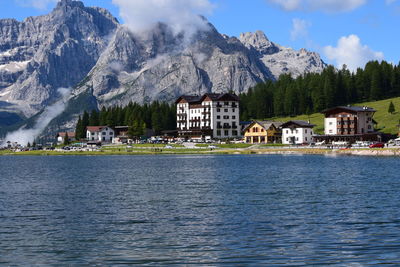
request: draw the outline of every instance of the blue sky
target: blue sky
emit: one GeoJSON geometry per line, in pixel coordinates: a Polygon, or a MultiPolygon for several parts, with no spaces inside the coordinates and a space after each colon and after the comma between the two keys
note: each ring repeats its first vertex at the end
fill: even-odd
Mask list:
{"type": "MultiPolygon", "coordinates": [[[[260,30],[264,31],[270,40],[285,46],[289,46],[298,49],[304,47],[310,50],[319,52],[326,62],[339,66],[346,63],[352,70],[371,59],[383,59],[398,64],[400,60],[399,53],[400,36],[397,31],[400,24],[400,0],[247,0],[167,0],[166,3],[170,6],[160,8],[160,13],[154,12],[150,13],[169,15],[175,17],[174,13],[167,13],[174,8],[180,14],[188,10],[190,12],[203,12],[209,20],[220,32],[233,36],[237,36],[242,32],[260,30]]],[[[14,18],[21,20],[28,16],[34,16],[47,13],[55,6],[57,0],[0,0],[0,18],[14,18]]],[[[129,16],[134,16],[141,13],[129,13],[130,10],[143,11],[144,17],[148,16],[147,12],[158,9],[158,0],[83,0],[86,6],[100,6],[108,9],[123,22],[129,20],[129,16]],[[120,15],[120,8],[128,12],[120,15]]]]}

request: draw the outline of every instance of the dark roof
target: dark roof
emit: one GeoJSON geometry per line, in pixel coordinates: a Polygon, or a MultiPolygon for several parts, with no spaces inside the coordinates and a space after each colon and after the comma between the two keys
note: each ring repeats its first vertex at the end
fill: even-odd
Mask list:
{"type": "Polygon", "coordinates": [[[247,125],[246,126],[244,130],[245,131],[255,123],[257,123],[262,126],[265,130],[268,130],[272,125],[276,128],[280,128],[283,123],[282,122],[270,121],[260,121],[254,120],[256,121],[253,121],[247,125]]]}
{"type": "Polygon", "coordinates": [[[296,126],[300,128],[312,128],[316,125],[312,124],[311,124],[305,121],[297,120],[293,120],[286,122],[281,125],[282,128],[290,128],[291,125],[296,126]]]}
{"type": "Polygon", "coordinates": [[[328,113],[336,109],[340,109],[349,111],[354,112],[376,112],[376,110],[372,108],[364,106],[338,106],[333,108],[327,109],[321,112],[322,113],[328,113]]]}
{"type": "Polygon", "coordinates": [[[239,97],[237,95],[229,93],[220,93],[222,94],[214,93],[207,93],[201,96],[193,95],[183,95],[178,98],[175,103],[179,103],[182,99],[187,101],[188,103],[192,104],[196,104],[200,103],[207,97],[208,97],[213,101],[222,101],[226,100],[231,101],[239,101],[239,97]]]}

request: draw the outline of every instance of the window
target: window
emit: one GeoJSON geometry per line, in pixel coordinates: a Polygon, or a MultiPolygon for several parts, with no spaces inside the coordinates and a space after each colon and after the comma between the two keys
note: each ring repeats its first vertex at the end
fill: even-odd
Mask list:
{"type": "Polygon", "coordinates": [[[307,137],[305,137],[305,141],[308,141],[307,137]]]}
{"type": "Polygon", "coordinates": [[[289,130],[286,130],[286,134],[289,134],[289,130]]]}
{"type": "Polygon", "coordinates": [[[308,132],[308,130],[306,128],[305,131],[306,135],[308,132]]]}
{"type": "Polygon", "coordinates": [[[296,141],[299,141],[299,139],[300,138],[296,137],[296,141]]]}
{"type": "Polygon", "coordinates": [[[220,112],[220,108],[217,108],[217,112],[220,112]]]}
{"type": "Polygon", "coordinates": [[[113,132],[110,132],[109,135],[113,135],[113,132]]]}
{"type": "Polygon", "coordinates": [[[329,122],[329,125],[332,125],[333,123],[334,122],[329,122]]]}
{"type": "Polygon", "coordinates": [[[223,115],[223,119],[229,119],[229,116],[225,115],[224,117],[223,115]]]}
{"type": "Polygon", "coordinates": [[[228,136],[229,135],[229,131],[227,130],[224,131],[225,136],[228,136]]]}
{"type": "Polygon", "coordinates": [[[296,128],[296,134],[298,134],[298,130],[296,128]]]}
{"type": "Polygon", "coordinates": [[[368,129],[371,129],[371,125],[368,125],[368,129]]]}
{"type": "Polygon", "coordinates": [[[233,130],[232,133],[233,136],[237,136],[238,134],[239,133],[235,130],[233,130]]]}
{"type": "Polygon", "coordinates": [[[224,112],[228,112],[228,109],[224,109],[224,112]]]}
{"type": "Polygon", "coordinates": [[[217,115],[217,119],[220,119],[221,116],[219,115],[217,115]]]}
{"type": "Polygon", "coordinates": [[[102,132],[102,135],[106,135],[106,132],[102,132]]]}
{"type": "Polygon", "coordinates": [[[236,116],[232,116],[232,119],[236,119],[236,116]]]}
{"type": "Polygon", "coordinates": [[[229,105],[229,102],[224,102],[224,105],[227,106],[229,105]]]}
{"type": "Polygon", "coordinates": [[[235,112],[235,108],[234,109],[233,107],[232,112],[235,112]]]}
{"type": "Polygon", "coordinates": [[[333,133],[333,130],[329,130],[329,133],[333,133]]]}
{"type": "Polygon", "coordinates": [[[289,141],[289,138],[286,138],[286,141],[289,141]]]}
{"type": "Polygon", "coordinates": [[[221,136],[221,130],[217,130],[217,136],[221,136]]]}

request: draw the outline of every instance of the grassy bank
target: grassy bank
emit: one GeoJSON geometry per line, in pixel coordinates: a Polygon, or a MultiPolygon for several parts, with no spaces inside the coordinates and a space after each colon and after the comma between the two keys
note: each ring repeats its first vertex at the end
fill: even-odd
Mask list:
{"type": "Polygon", "coordinates": [[[201,154],[205,155],[207,154],[211,155],[226,154],[281,154],[285,155],[296,154],[310,154],[315,155],[319,154],[332,155],[350,155],[373,156],[400,156],[400,148],[370,149],[366,148],[360,149],[349,149],[345,150],[335,149],[309,148],[301,148],[265,147],[261,147],[257,148],[252,148],[246,149],[240,148],[212,149],[160,149],[156,150],[148,149],[120,150],[122,151],[112,150],[88,151],[28,151],[22,152],[0,151],[0,155],[37,156],[62,156],[66,155],[77,156],[96,156],[131,155],[196,155],[201,154]]]}

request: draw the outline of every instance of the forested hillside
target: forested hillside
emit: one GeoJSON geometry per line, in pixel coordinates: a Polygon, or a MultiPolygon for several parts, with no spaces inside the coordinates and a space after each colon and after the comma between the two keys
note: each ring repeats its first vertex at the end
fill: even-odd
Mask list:
{"type": "Polygon", "coordinates": [[[341,70],[337,70],[332,66],[328,66],[321,74],[315,73],[310,73],[294,79],[287,75],[283,75],[275,82],[269,81],[265,83],[261,83],[251,89],[246,93],[240,95],[241,103],[241,120],[268,118],[283,116],[291,116],[315,113],[331,107],[369,101],[375,101],[400,96],[400,66],[390,64],[387,62],[372,61],[367,63],[364,69],[359,68],[353,73],[348,70],[345,65],[341,70]]]}

